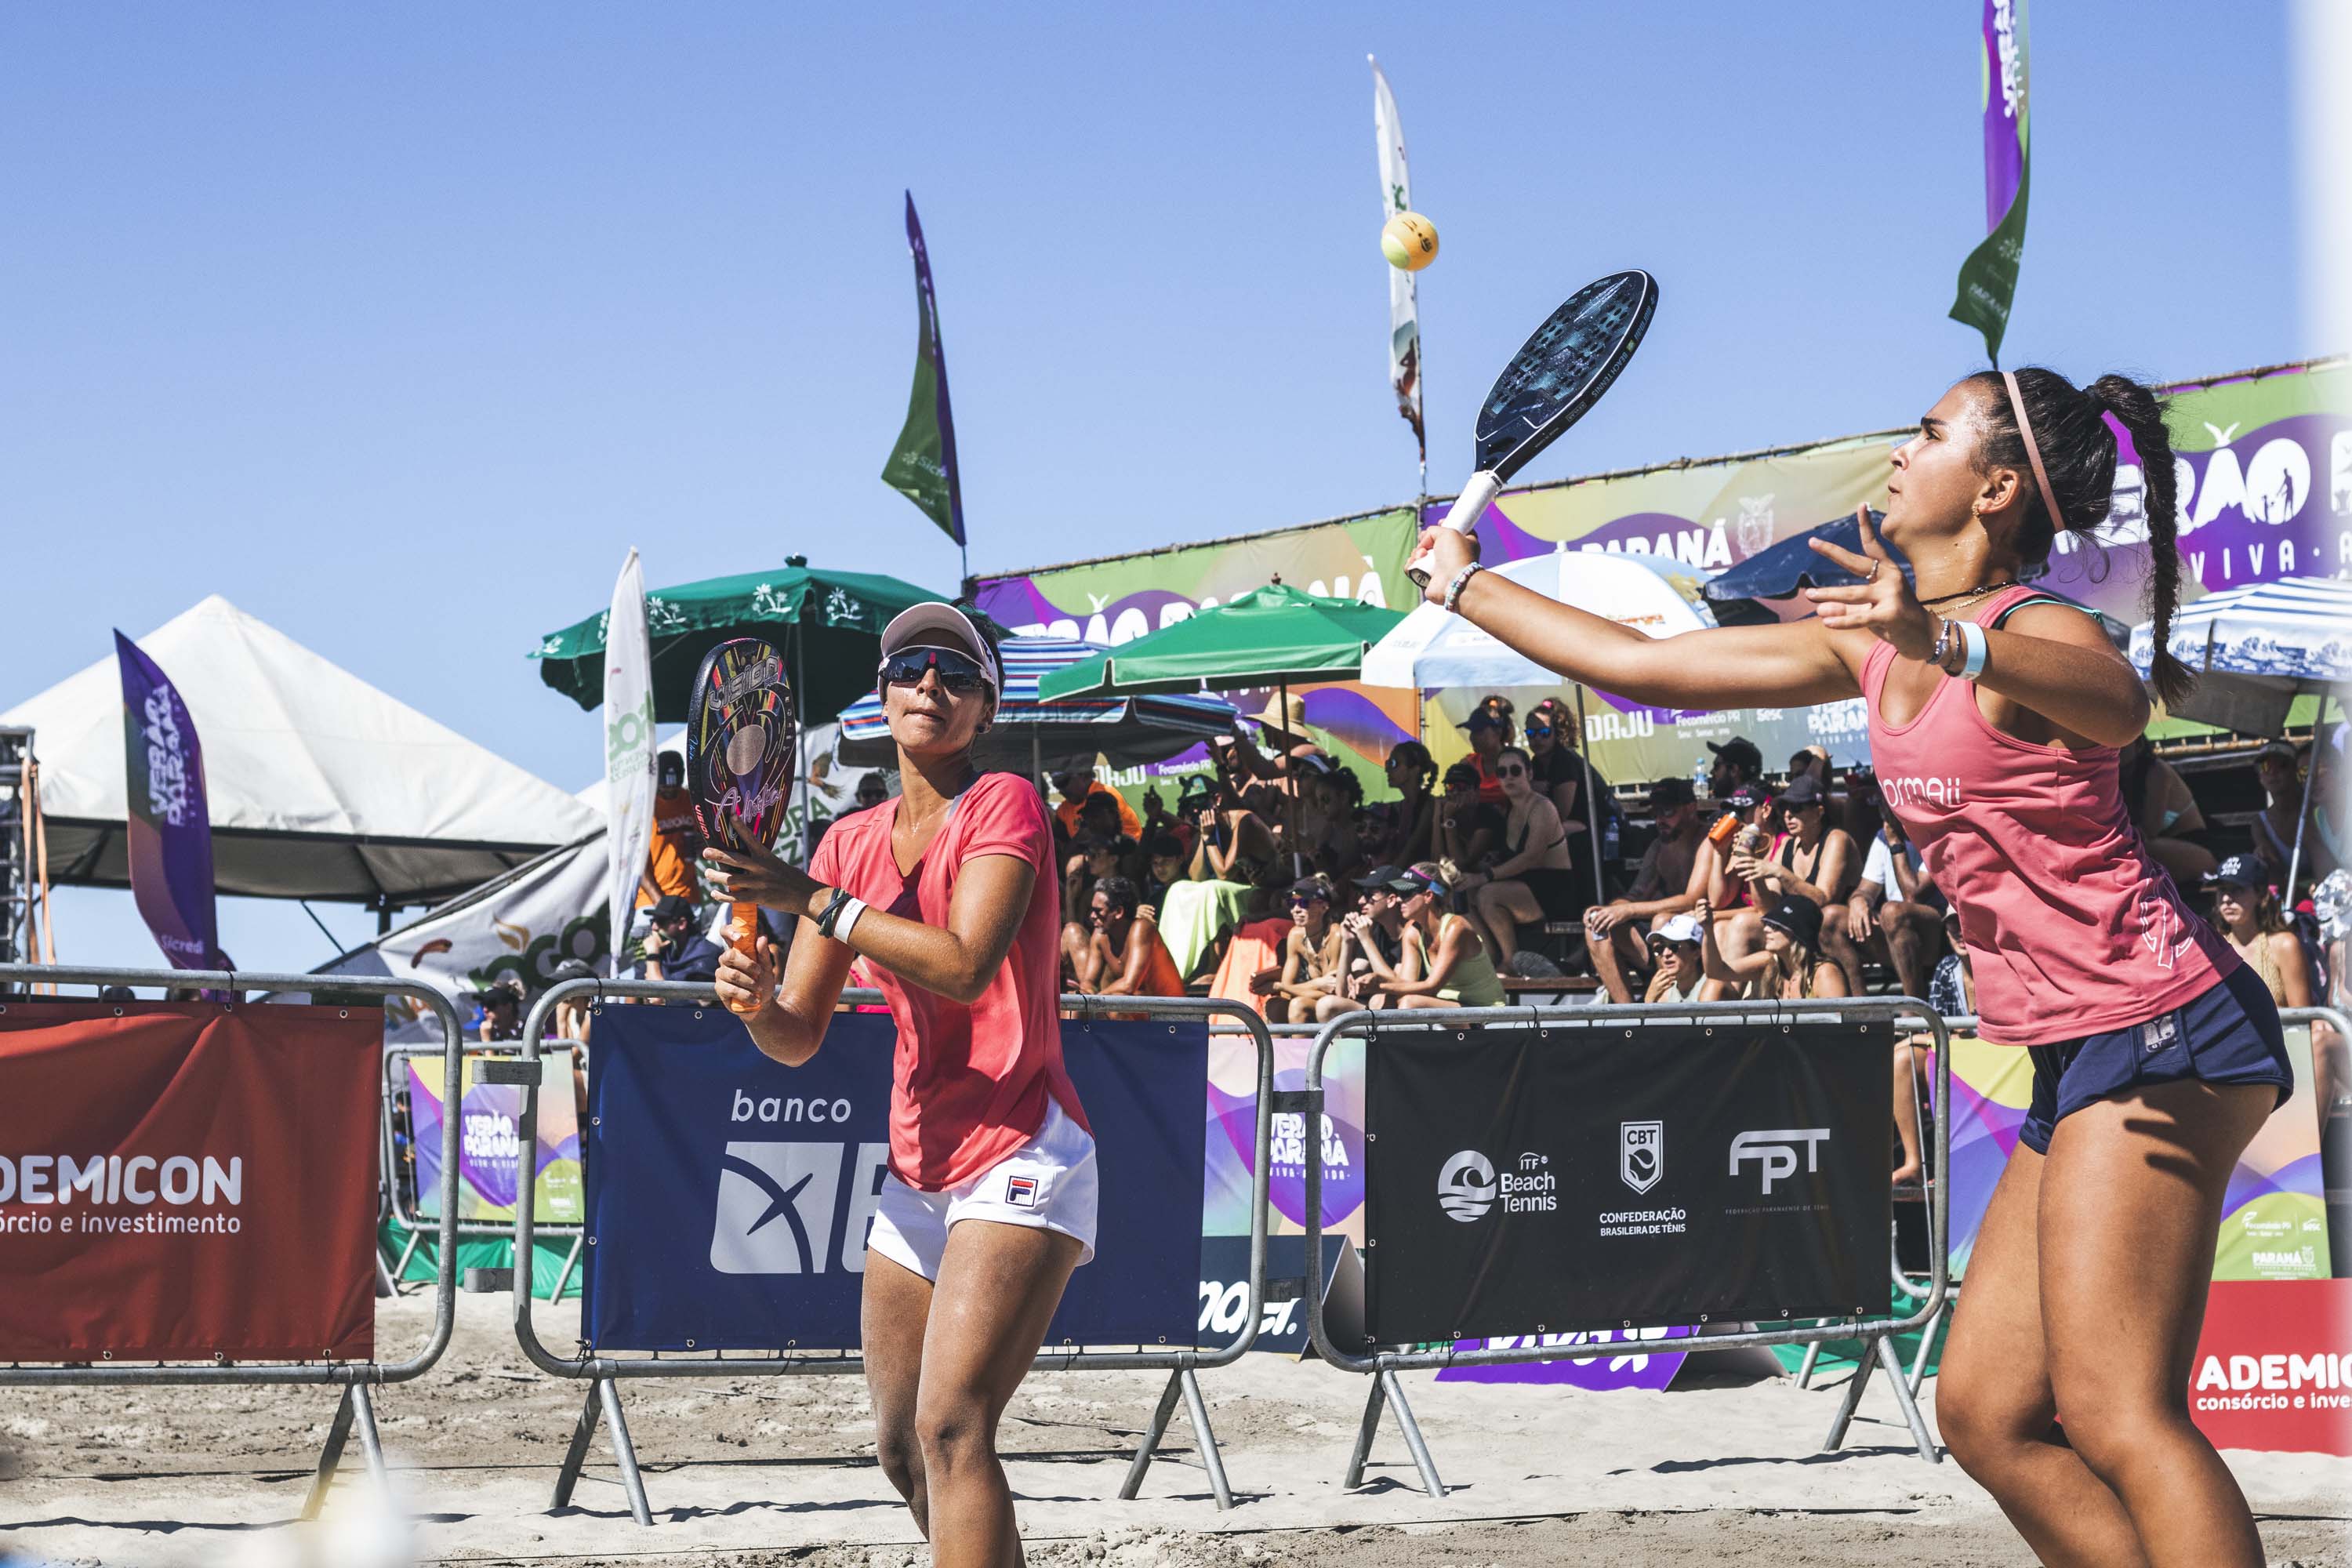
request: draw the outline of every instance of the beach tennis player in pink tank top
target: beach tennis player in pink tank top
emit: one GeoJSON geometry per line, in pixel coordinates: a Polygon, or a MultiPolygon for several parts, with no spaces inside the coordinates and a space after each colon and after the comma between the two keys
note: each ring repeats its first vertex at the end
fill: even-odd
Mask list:
{"type": "MultiPolygon", "coordinates": [[[[2065,531],[2086,542],[2107,518],[2122,426],[2144,472],[2155,645],[2164,649],[2179,588],[2173,451],[2158,400],[2147,387],[2112,374],[2079,389],[2051,370],[1972,374],[1945,393],[1893,456],[1882,540],[1862,510],[1862,553],[1813,544],[1860,582],[1807,591],[1819,614],[1798,622],[1704,630],[1658,641],[1480,570],[1473,539],[1443,528],[1425,532],[1416,563],[1428,571],[1427,596],[1563,676],[1655,706],[1700,710],[1866,700],[1874,764],[1883,792],[1959,918],[1977,986],[1983,1038],[2032,1052],[2032,1108],[1976,1239],[1940,1373],[1936,1410],[1944,1440],[2047,1564],[2257,1565],[2263,1551],[2242,1493],[2189,1416],[2188,1386],[2227,1184],[2239,1155],[2292,1085],[2277,1015],[2265,988],[2202,921],[2146,850],[2118,794],[2118,750],[2145,730],[2150,696],[2091,615],[2019,584],[2065,531]]],[[[2158,696],[2179,698],[2191,678],[2162,653],[2152,677],[2158,696]]]]}
{"type": "Polygon", "coordinates": [[[707,851],[729,900],[750,900],[801,918],[779,984],[776,953],[763,936],[754,955],[726,952],[716,987],[767,1057],[798,1067],[819,1050],[855,960],[872,970],[897,1026],[887,1163],[864,1256],[861,1340],[881,1469],[908,1504],[942,1568],[1005,1568],[1022,1561],[1010,1490],[993,1448],[999,1417],[1032,1362],[1073,1270],[1093,1256],[1097,1195],[1096,1145],[1062,1058],[1059,1029],[1059,894],[1050,817],[1039,789],[1019,774],[980,772],[971,756],[974,737],[992,721],[1003,679],[993,646],[961,609],[937,603],[909,607],[883,630],[878,684],[901,774],[900,796],[835,821],[805,873],[763,852],[707,851]]]}

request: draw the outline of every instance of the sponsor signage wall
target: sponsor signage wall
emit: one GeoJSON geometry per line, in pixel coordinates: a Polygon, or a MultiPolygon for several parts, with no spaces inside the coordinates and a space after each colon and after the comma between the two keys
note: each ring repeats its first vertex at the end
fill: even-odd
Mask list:
{"type": "Polygon", "coordinates": [[[371,1359],[373,1345],[381,1015],[373,1007],[10,1001],[0,1013],[0,1361],[371,1359]]]}
{"type": "MultiPolygon", "coordinates": [[[[1359,1038],[1341,1038],[1327,1053],[1324,1081],[1325,1107],[1320,1125],[1310,1131],[1304,1112],[1277,1112],[1272,1118],[1268,1174],[1270,1236],[1304,1234],[1306,1163],[1311,1157],[1322,1163],[1322,1223],[1328,1234],[1343,1235],[1360,1247],[1363,1237],[1363,1044],[1359,1038]]],[[[1213,1038],[1210,1047],[1206,1116],[1203,1234],[1210,1237],[1246,1237],[1251,1230],[1258,1053],[1251,1038],[1227,1036],[1213,1038]]],[[[1274,1040],[1276,1089],[1282,1093],[1304,1089],[1312,1040],[1289,1036],[1274,1040]]]]}
{"type": "Polygon", "coordinates": [[[2191,1376],[2189,1400],[2192,1418],[2217,1447],[2352,1455],[2352,1280],[2315,1279],[2287,1282],[2218,1282],[2211,1288],[2191,1376]]]}
{"type": "MultiPolygon", "coordinates": [[[[520,1117],[523,1092],[520,1086],[478,1083],[482,1058],[467,1056],[461,1064],[464,1087],[461,1104],[459,1219],[509,1223],[516,1214],[520,1117]]],[[[537,1121],[533,1215],[537,1223],[580,1224],[584,1213],[581,1150],[571,1057],[567,1054],[541,1058],[537,1121]]],[[[445,1061],[439,1055],[406,1058],[412,1140],[416,1173],[415,1215],[427,1220],[438,1218],[445,1061]]]]}
{"type": "MultiPolygon", "coordinates": [[[[761,1056],[732,1016],[716,1008],[606,1005],[597,1011],[591,1064],[591,1112],[584,1330],[593,1346],[604,1350],[846,1349],[857,1346],[865,1247],[887,1169],[894,1026],[887,1016],[836,1015],[819,1052],[797,1069],[761,1056]]],[[[1097,1139],[1101,1191],[1097,1258],[1076,1271],[1046,1337],[1096,1343],[1190,1344],[1199,1315],[1202,1143],[1192,1109],[1205,1076],[1207,1026],[1187,1022],[1067,1022],[1062,1028],[1065,1058],[1097,1139]]]]}
{"type": "Polygon", "coordinates": [[[1884,1310],[1890,1203],[1888,1026],[1799,1024],[1749,1028],[1687,1026],[1540,1033],[1521,1027],[1381,1035],[1367,1056],[1367,1291],[1369,1331],[1381,1343],[1737,1319],[1846,1316],[1884,1310]]]}

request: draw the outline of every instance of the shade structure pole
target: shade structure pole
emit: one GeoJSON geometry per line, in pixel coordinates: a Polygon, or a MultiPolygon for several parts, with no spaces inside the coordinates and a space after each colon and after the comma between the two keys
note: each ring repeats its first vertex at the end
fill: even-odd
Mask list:
{"type": "MultiPolygon", "coordinates": [[[[812,858],[809,848],[810,816],[809,812],[808,779],[812,760],[802,754],[798,759],[795,783],[798,798],[799,844],[792,863],[804,868],[812,858]]],[[[792,628],[793,658],[792,668],[796,671],[804,670],[803,633],[800,621],[796,618],[792,628]]]]}
{"type": "MultiPolygon", "coordinates": [[[[1305,876],[1297,840],[1298,814],[1297,780],[1294,768],[1295,760],[1285,746],[1282,782],[1285,798],[1286,837],[1290,843],[1294,881],[1305,876]]],[[[1278,707],[1286,727],[1288,718],[1288,692],[1286,678],[1278,683],[1278,707]]]]}
{"type": "Polygon", "coordinates": [[[1039,790],[1042,796],[1047,795],[1042,769],[1042,740],[1040,731],[1036,726],[1031,726],[1032,750],[1032,782],[1039,790]]]}
{"type": "Polygon", "coordinates": [[[1587,828],[1592,866],[1596,904],[1607,902],[1603,881],[1602,857],[1601,810],[1593,794],[1594,776],[1589,756],[1589,738],[1586,733],[1584,687],[1579,682],[1575,687],[1578,726],[1577,749],[1582,769],[1584,795],[1587,812],[1587,828]]]}
{"type": "Polygon", "coordinates": [[[2329,700],[2324,693],[2315,714],[2311,743],[2311,755],[2305,770],[2303,794],[2282,903],[2283,910],[2292,910],[2302,851],[2310,815],[2313,785],[2316,774],[2322,730],[2329,700]]]}

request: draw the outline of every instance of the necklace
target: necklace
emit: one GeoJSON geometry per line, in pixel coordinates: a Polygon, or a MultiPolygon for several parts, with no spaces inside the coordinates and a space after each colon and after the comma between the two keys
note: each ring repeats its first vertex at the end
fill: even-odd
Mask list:
{"type": "Polygon", "coordinates": [[[1921,600],[1923,607],[1949,604],[1958,605],[1970,603],[2008,587],[2017,585],[2014,579],[1992,582],[1973,589],[1921,600]]]}

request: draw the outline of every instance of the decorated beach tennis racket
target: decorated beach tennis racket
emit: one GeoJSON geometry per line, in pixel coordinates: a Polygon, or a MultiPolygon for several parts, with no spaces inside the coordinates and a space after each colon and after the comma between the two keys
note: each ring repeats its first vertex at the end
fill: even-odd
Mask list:
{"type": "MultiPolygon", "coordinates": [[[[1642,342],[1654,313],[1659,290],[1653,277],[1638,269],[1609,275],[1575,292],[1532,334],[1492,385],[1475,426],[1476,470],[1449,510],[1442,525],[1468,534],[1506,482],[1591,408],[1612,385],[1642,342]]],[[[1426,585],[1426,571],[1415,565],[1408,570],[1417,585],[1426,585]]]]}
{"type": "MultiPolygon", "coordinates": [[[[788,806],[798,735],[793,692],[782,657],[769,643],[742,637],[719,644],[702,659],[692,691],[685,746],[689,791],[702,834],[709,843],[726,850],[772,849],[788,806]]],[[[727,941],[739,952],[752,953],[760,928],[757,904],[739,902],[732,904],[727,941]]]]}

